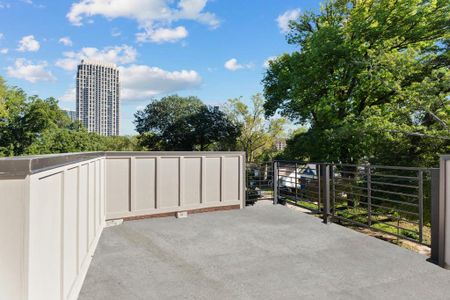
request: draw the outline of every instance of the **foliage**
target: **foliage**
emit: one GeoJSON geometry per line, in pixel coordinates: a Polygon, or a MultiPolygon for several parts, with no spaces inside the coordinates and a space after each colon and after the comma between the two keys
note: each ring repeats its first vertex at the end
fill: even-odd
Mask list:
{"type": "Polygon", "coordinates": [[[7,117],[7,113],[5,104],[6,98],[6,86],[4,81],[2,77],[0,77],[0,119],[6,118],[7,117]]]}
{"type": "Polygon", "coordinates": [[[102,143],[101,150],[104,151],[143,151],[146,149],[139,145],[139,140],[137,136],[102,136],[102,143]]]}
{"type": "Polygon", "coordinates": [[[43,132],[41,137],[27,149],[27,154],[40,154],[63,153],[79,152],[100,151],[139,151],[144,149],[138,145],[137,137],[129,136],[104,136],[94,133],[89,133],[83,128],[74,129],[66,128],[56,128],[52,129],[49,129],[43,132]]]}
{"type": "Polygon", "coordinates": [[[141,145],[151,150],[159,150],[163,151],[182,150],[186,151],[195,150],[233,150],[240,131],[239,125],[235,124],[218,108],[204,105],[198,97],[181,97],[177,95],[172,95],[161,99],[151,101],[144,110],[138,111],[135,115],[135,119],[136,129],[140,135],[139,140],[141,145]]]}
{"type": "Polygon", "coordinates": [[[268,116],[277,112],[309,127],[308,131],[295,136],[288,144],[292,158],[353,163],[368,161],[377,163],[430,166],[436,164],[439,153],[450,152],[450,69],[450,7],[447,0],[422,1],[418,0],[354,0],[350,1],[337,0],[324,3],[319,14],[305,12],[296,22],[292,22],[288,42],[299,46],[299,52],[283,55],[271,62],[264,79],[266,101],[264,107],[268,116]]]}
{"type": "MultiPolygon", "coordinates": [[[[236,140],[240,133],[240,125],[232,122],[225,113],[219,110],[218,107],[207,106],[203,106],[198,113],[191,115],[183,120],[178,128],[185,126],[189,131],[186,133],[179,132],[178,136],[182,143],[188,146],[186,149],[203,150],[235,150],[236,140]]],[[[177,132],[175,129],[172,133],[177,132]]]]}
{"type": "Polygon", "coordinates": [[[154,99],[146,106],[144,110],[138,111],[135,115],[135,119],[136,131],[140,134],[148,132],[153,132],[158,135],[161,135],[176,123],[185,118],[191,115],[199,112],[200,108],[204,105],[200,99],[196,97],[181,97],[177,95],[173,95],[162,98],[160,101],[154,99]]]}
{"type": "Polygon", "coordinates": [[[70,121],[68,117],[58,108],[57,101],[53,98],[41,99],[36,96],[27,97],[25,93],[20,89],[16,88],[9,88],[2,84],[2,90],[4,90],[3,100],[5,112],[0,121],[0,153],[7,156],[14,155],[21,155],[27,153],[29,148],[37,141],[43,138],[42,134],[46,131],[69,125],[70,121]]]}
{"type": "Polygon", "coordinates": [[[241,134],[238,138],[238,149],[246,152],[246,157],[249,162],[272,159],[276,155],[277,151],[275,144],[277,140],[282,140],[286,139],[285,132],[286,119],[282,118],[274,118],[266,119],[264,115],[264,99],[261,94],[257,94],[252,97],[252,107],[250,107],[239,98],[229,100],[226,109],[228,114],[236,124],[242,124],[241,134]]]}
{"type": "Polygon", "coordinates": [[[107,137],[88,132],[78,122],[72,123],[68,117],[58,106],[57,100],[53,98],[41,99],[36,96],[27,96],[22,89],[8,87],[0,76],[0,156],[14,156],[30,154],[44,154],[91,151],[140,150],[136,137],[107,137]]]}

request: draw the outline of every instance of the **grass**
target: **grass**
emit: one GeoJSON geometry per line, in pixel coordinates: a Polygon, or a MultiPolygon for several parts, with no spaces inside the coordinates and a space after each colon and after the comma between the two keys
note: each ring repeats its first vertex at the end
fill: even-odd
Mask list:
{"type": "Polygon", "coordinates": [[[318,207],[317,202],[299,201],[295,202],[295,200],[293,201],[289,201],[296,205],[303,207],[312,211],[317,211],[318,207]]]}
{"type": "MultiPolygon", "coordinates": [[[[373,209],[371,213],[371,225],[369,228],[381,231],[387,234],[397,235],[419,242],[419,227],[416,220],[409,220],[394,211],[387,213],[385,211],[373,209]]],[[[335,215],[350,221],[338,219],[339,224],[349,227],[364,227],[351,222],[351,221],[361,223],[368,227],[369,216],[366,208],[355,203],[355,207],[349,207],[345,204],[337,204],[335,215]]],[[[312,211],[313,212],[317,212],[318,207],[317,202],[311,201],[295,201],[295,199],[287,198],[288,203],[302,207],[312,211]]],[[[423,225],[423,244],[427,245],[431,245],[431,226],[423,225]]]]}

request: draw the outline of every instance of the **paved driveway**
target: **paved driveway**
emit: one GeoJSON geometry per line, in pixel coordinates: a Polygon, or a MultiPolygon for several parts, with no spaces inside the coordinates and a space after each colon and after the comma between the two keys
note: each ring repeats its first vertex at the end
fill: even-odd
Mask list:
{"type": "Polygon", "coordinates": [[[335,224],[327,225],[321,223],[320,219],[280,206],[268,206],[251,207],[241,210],[190,215],[187,219],[163,218],[126,222],[120,226],[105,228],[82,289],[80,299],[291,299],[450,299],[450,272],[427,262],[426,257],[335,224]]]}

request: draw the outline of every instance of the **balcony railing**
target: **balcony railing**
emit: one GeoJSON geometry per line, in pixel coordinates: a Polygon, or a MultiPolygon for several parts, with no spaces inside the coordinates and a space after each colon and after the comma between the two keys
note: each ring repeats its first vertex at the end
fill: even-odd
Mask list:
{"type": "Polygon", "coordinates": [[[432,176],[436,176],[438,169],[368,165],[334,164],[291,162],[277,162],[278,193],[279,199],[311,210],[320,214],[324,213],[327,199],[329,211],[327,216],[336,222],[365,227],[407,240],[429,246],[431,242],[430,230],[431,212],[431,182],[432,176]]]}

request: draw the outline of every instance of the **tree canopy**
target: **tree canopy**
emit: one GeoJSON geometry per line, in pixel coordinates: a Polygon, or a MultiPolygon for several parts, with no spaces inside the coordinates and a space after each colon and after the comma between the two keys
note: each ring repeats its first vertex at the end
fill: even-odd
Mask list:
{"type": "Polygon", "coordinates": [[[273,158],[278,152],[275,145],[276,142],[287,138],[285,130],[286,120],[283,118],[265,118],[263,105],[265,101],[261,94],[257,94],[252,97],[252,105],[250,106],[243,102],[241,98],[231,99],[228,102],[226,108],[227,113],[236,124],[241,124],[242,129],[237,141],[237,149],[241,150],[246,152],[246,156],[248,161],[252,162],[256,160],[268,160],[273,158]]]}
{"type": "Polygon", "coordinates": [[[91,151],[124,150],[140,150],[135,137],[109,137],[87,132],[79,122],[72,122],[63,110],[59,108],[57,100],[53,98],[42,99],[37,96],[27,96],[25,92],[19,88],[7,86],[4,80],[0,76],[0,156],[16,156],[30,154],[44,154],[91,151]]]}
{"type": "Polygon", "coordinates": [[[236,143],[236,139],[240,132],[240,126],[232,122],[225,113],[216,107],[208,106],[196,97],[183,97],[176,95],[161,98],[160,100],[153,99],[143,110],[139,111],[135,114],[135,121],[136,129],[140,135],[140,139],[141,145],[151,150],[159,150],[163,151],[180,150],[188,151],[195,150],[233,150],[236,143]]]}
{"type": "Polygon", "coordinates": [[[287,145],[297,151],[290,150],[291,158],[354,163],[364,161],[394,164],[435,165],[439,154],[450,151],[450,99],[449,95],[450,89],[450,7],[447,0],[424,1],[420,0],[356,0],[350,1],[336,0],[326,2],[319,13],[307,12],[302,14],[299,19],[291,23],[291,30],[287,38],[289,43],[299,46],[299,50],[291,54],[285,54],[272,61],[263,80],[266,100],[264,106],[267,117],[277,112],[309,127],[308,131],[296,135],[287,145]]]}

